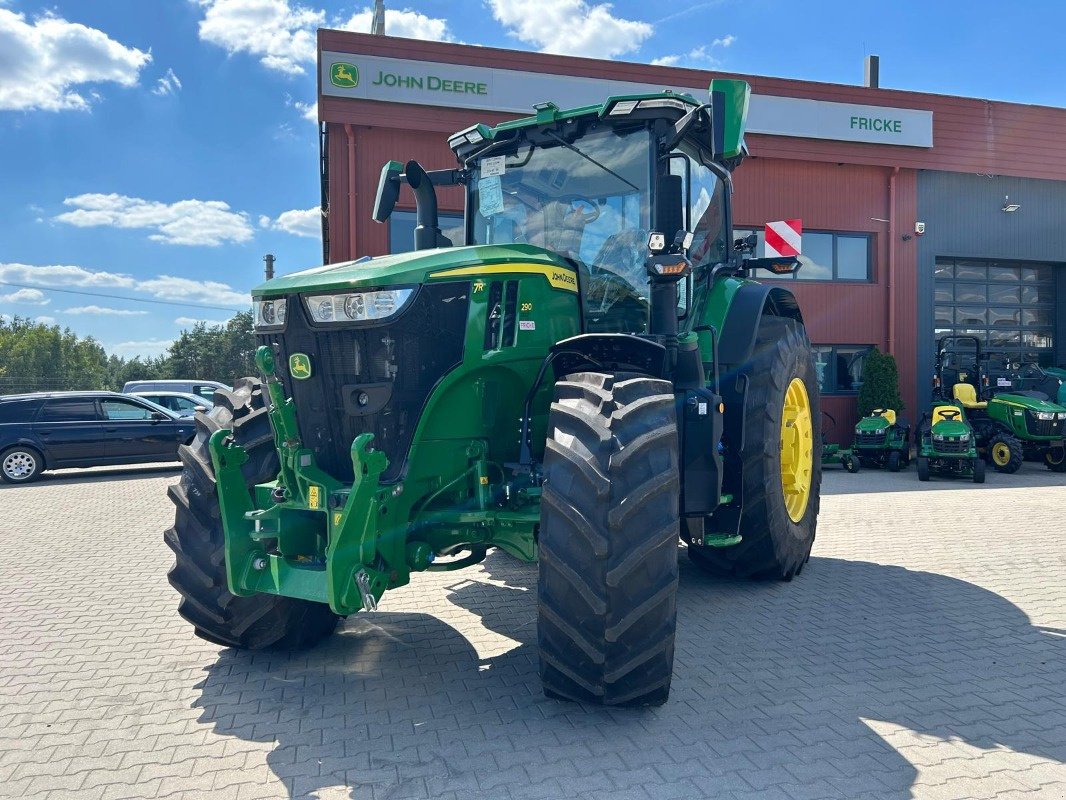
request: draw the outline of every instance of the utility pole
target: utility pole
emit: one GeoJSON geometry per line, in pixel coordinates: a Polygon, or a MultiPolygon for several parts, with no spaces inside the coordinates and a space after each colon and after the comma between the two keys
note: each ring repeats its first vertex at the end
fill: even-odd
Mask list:
{"type": "Polygon", "coordinates": [[[385,35],[385,15],[384,0],[375,0],[375,4],[371,32],[374,35],[385,35]]]}
{"type": "Polygon", "coordinates": [[[275,255],[267,253],[263,258],[265,265],[264,271],[265,279],[269,281],[274,278],[274,273],[275,255]]]}

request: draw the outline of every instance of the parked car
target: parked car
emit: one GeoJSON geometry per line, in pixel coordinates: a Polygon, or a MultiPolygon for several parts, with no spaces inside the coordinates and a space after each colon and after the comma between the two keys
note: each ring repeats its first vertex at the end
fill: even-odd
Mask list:
{"type": "Polygon", "coordinates": [[[196,394],[208,400],[212,400],[216,389],[224,389],[229,390],[233,387],[214,381],[204,380],[147,380],[145,381],[131,381],[124,384],[122,392],[126,394],[145,392],[157,392],[164,391],[196,394]]]}
{"type": "Polygon", "coordinates": [[[137,391],[129,394],[140,397],[165,408],[182,417],[193,417],[197,410],[209,411],[213,406],[213,402],[200,395],[183,392],[161,391],[137,391]]]}
{"type": "Polygon", "coordinates": [[[177,460],[179,445],[189,443],[194,435],[194,422],[140,397],[98,391],[25,394],[0,397],[0,479],[9,483],[25,483],[35,480],[47,469],[133,464],[177,460]]]}

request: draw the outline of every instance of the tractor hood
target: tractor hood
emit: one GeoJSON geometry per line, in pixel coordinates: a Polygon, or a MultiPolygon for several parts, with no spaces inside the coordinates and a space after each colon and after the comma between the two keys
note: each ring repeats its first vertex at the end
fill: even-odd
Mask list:
{"type": "Polygon", "coordinates": [[[970,433],[970,427],[967,422],[960,420],[941,420],[932,426],[931,431],[937,435],[958,437],[970,433]]]}
{"type": "Polygon", "coordinates": [[[1005,393],[996,395],[990,402],[995,403],[1000,403],[1019,408],[1023,408],[1035,412],[1060,413],[1066,413],[1066,408],[1052,402],[1028,396],[1005,393]]]}
{"type": "Polygon", "coordinates": [[[862,417],[855,427],[856,432],[861,432],[872,433],[878,431],[884,430],[890,427],[889,421],[882,415],[862,417]]]}
{"type": "Polygon", "coordinates": [[[546,273],[557,267],[566,272],[566,283],[574,282],[573,266],[556,254],[538,247],[521,244],[483,245],[443,248],[375,257],[365,257],[358,260],[316,267],[273,279],[252,289],[252,298],[259,299],[313,291],[340,291],[354,289],[370,289],[421,284],[435,279],[448,280],[457,277],[456,270],[466,272],[465,268],[471,268],[469,274],[473,277],[476,269],[492,265],[521,264],[544,269],[546,273]]]}

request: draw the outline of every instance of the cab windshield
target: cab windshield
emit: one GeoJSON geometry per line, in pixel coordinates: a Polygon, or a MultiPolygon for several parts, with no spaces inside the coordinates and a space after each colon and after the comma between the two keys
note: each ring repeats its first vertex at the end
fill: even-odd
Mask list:
{"type": "Polygon", "coordinates": [[[504,154],[490,155],[480,160],[470,181],[471,244],[499,244],[524,243],[551,250],[576,262],[581,272],[587,330],[642,332],[647,325],[648,279],[643,264],[651,221],[652,140],[648,129],[641,127],[624,131],[607,128],[591,132],[569,145],[561,140],[518,144],[517,148],[504,154]]]}

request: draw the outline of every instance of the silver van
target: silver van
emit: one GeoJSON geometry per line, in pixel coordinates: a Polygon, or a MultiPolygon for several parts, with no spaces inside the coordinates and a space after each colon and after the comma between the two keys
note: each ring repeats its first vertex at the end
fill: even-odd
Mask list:
{"type": "Polygon", "coordinates": [[[146,381],[131,381],[124,384],[122,391],[125,395],[138,392],[167,391],[189,393],[197,395],[211,401],[216,389],[232,390],[232,387],[218,382],[206,380],[148,380],[146,381]]]}

